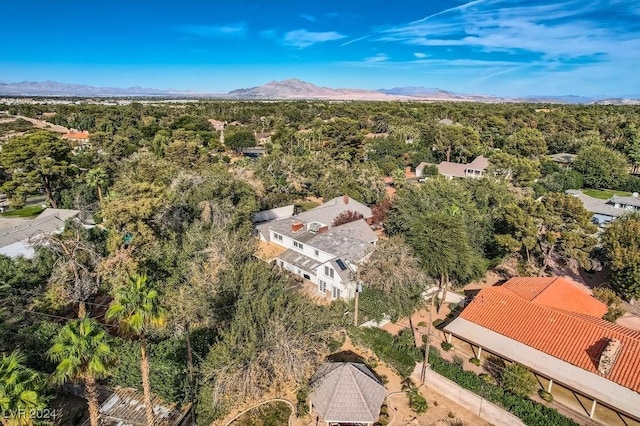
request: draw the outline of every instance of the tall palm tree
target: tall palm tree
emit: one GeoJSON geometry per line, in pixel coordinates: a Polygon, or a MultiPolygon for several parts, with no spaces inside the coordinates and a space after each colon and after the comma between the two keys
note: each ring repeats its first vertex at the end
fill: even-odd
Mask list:
{"type": "Polygon", "coordinates": [[[122,333],[139,337],[141,353],[141,372],[147,421],[147,426],[154,426],[153,409],[151,399],[151,389],[149,377],[149,362],[146,344],[146,334],[150,329],[165,326],[166,316],[158,292],[147,287],[147,275],[136,275],[129,276],[129,284],[119,290],[114,301],[109,308],[106,314],[107,320],[117,320],[122,333]]]}
{"type": "Polygon", "coordinates": [[[40,374],[24,365],[25,357],[22,353],[15,351],[8,355],[2,354],[0,361],[0,422],[6,426],[16,426],[33,425],[33,411],[45,409],[44,399],[40,393],[45,385],[40,374]]]}
{"type": "Polygon", "coordinates": [[[104,169],[98,167],[88,171],[85,177],[85,181],[89,186],[97,189],[99,201],[102,205],[103,197],[102,188],[107,182],[108,176],[104,169]]]}
{"type": "Polygon", "coordinates": [[[108,368],[115,359],[115,355],[110,346],[109,336],[105,329],[93,319],[85,317],[69,321],[59,332],[52,347],[48,350],[48,355],[52,361],[59,363],[52,377],[55,383],[64,383],[68,381],[83,381],[86,388],[91,426],[98,426],[98,420],[99,412],[96,380],[106,377],[108,373],[108,368]]]}

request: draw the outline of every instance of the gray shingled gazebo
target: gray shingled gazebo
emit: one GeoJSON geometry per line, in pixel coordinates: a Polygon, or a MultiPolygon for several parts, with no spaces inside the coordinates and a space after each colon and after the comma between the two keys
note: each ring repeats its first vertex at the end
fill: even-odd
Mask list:
{"type": "Polygon", "coordinates": [[[310,402],[315,409],[322,421],[329,425],[342,424],[354,424],[371,425],[378,420],[380,409],[386,395],[386,390],[377,377],[363,363],[337,362],[323,364],[318,370],[311,381],[311,389],[310,402]]]}

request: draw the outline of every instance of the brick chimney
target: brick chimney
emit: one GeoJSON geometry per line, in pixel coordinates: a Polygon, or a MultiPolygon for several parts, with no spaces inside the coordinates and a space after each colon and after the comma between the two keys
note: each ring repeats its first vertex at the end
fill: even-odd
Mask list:
{"type": "Polygon", "coordinates": [[[329,227],[327,226],[323,226],[318,229],[318,234],[324,233],[328,231],[329,229],[329,227]]]}
{"type": "Polygon", "coordinates": [[[343,201],[345,205],[349,203],[349,196],[345,194],[343,197],[343,201]]]}
{"type": "Polygon", "coordinates": [[[606,377],[608,375],[614,365],[621,348],[621,342],[616,339],[610,339],[607,345],[601,355],[599,360],[598,367],[598,372],[606,377]]]}
{"type": "Polygon", "coordinates": [[[304,227],[303,223],[299,222],[294,222],[293,224],[292,222],[291,229],[293,233],[294,231],[294,233],[298,231],[304,227]]]}

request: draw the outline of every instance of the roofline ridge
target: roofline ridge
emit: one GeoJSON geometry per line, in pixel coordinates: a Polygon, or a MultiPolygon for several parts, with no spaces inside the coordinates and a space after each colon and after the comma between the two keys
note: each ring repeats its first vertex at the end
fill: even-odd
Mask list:
{"type": "MultiPolygon", "coordinates": [[[[356,385],[355,387],[369,415],[374,416],[375,416],[375,413],[371,413],[371,410],[368,404],[366,399],[363,394],[360,388],[357,384],[356,378],[352,370],[354,368],[355,368],[362,373],[369,379],[372,380],[369,376],[369,375],[363,372],[357,367],[352,363],[350,363],[346,364],[350,367],[348,370],[352,377],[354,382],[356,385]]],[[[365,364],[365,368],[367,368],[366,366],[365,364]]]]}

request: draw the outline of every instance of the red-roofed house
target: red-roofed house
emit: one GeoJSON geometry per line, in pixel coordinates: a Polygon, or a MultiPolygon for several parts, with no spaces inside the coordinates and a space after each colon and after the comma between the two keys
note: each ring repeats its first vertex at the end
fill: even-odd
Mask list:
{"type": "Polygon", "coordinates": [[[86,148],[90,147],[90,137],[89,132],[85,131],[80,131],[72,130],[62,135],[63,138],[73,143],[74,147],[74,152],[78,152],[83,150],[86,148]]]}
{"type": "Polygon", "coordinates": [[[502,285],[482,289],[457,318],[444,328],[447,340],[460,348],[470,346],[477,358],[486,359],[487,352],[506,361],[521,363],[534,372],[541,386],[556,396],[556,401],[562,403],[578,401],[588,415],[607,424],[640,424],[640,332],[611,323],[600,318],[606,311],[606,307],[586,292],[565,279],[553,278],[515,278],[502,285]],[[561,396],[571,395],[568,399],[561,396]]]}

